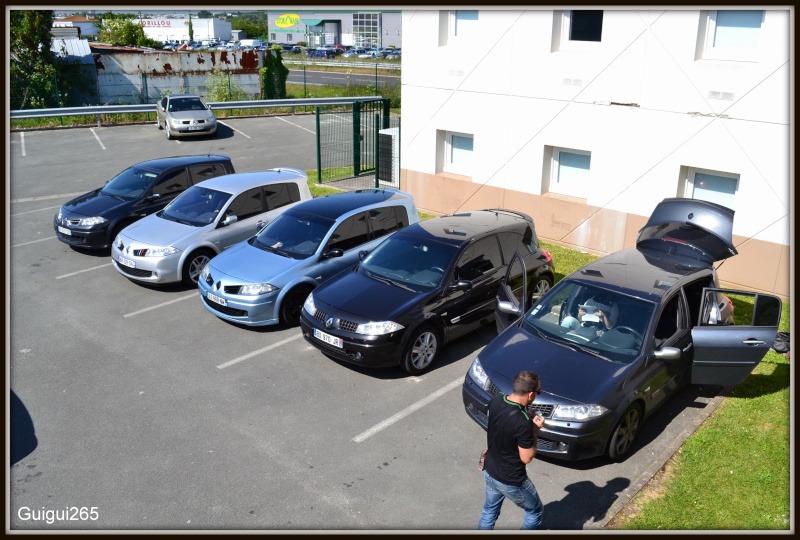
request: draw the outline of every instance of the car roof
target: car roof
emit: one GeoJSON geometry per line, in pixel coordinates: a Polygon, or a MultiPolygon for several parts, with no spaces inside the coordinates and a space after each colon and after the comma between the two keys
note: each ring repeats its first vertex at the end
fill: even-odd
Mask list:
{"type": "Polygon", "coordinates": [[[469,242],[477,236],[511,226],[520,226],[527,224],[533,228],[533,220],[525,214],[504,209],[485,209],[451,214],[430,219],[408,226],[401,231],[405,234],[429,235],[447,243],[458,246],[469,242]]]}
{"type": "Polygon", "coordinates": [[[399,190],[388,188],[380,188],[345,192],[328,195],[303,202],[293,207],[290,211],[303,212],[334,220],[347,213],[358,209],[391,200],[411,200],[411,196],[399,190]]]}
{"type": "Polygon", "coordinates": [[[134,165],[134,166],[154,172],[160,172],[175,167],[186,166],[194,164],[230,162],[231,158],[225,155],[210,154],[204,155],[193,155],[166,157],[141,162],[134,165]]]}
{"type": "Polygon", "coordinates": [[[195,98],[200,99],[200,96],[196,94],[174,94],[168,96],[169,99],[184,98],[195,98]]]}
{"type": "Polygon", "coordinates": [[[304,172],[296,169],[286,168],[276,168],[270,170],[239,173],[230,174],[216,177],[206,180],[199,184],[202,187],[228,193],[240,193],[243,191],[269,183],[286,182],[294,180],[301,182],[307,182],[307,178],[304,172]]]}

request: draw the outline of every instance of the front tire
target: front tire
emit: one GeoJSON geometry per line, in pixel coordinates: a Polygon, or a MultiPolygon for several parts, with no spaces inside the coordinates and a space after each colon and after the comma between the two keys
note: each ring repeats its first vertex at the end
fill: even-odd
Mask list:
{"type": "Polygon", "coordinates": [[[402,359],[402,368],[408,373],[412,375],[418,375],[428,370],[435,360],[442,345],[442,341],[439,333],[433,328],[429,326],[424,326],[415,330],[405,349],[402,359]]]}
{"type": "Polygon", "coordinates": [[[171,133],[168,121],[165,120],[164,125],[164,129],[167,141],[168,140],[172,140],[173,138],[172,134],[171,133]]]}
{"type": "Polygon", "coordinates": [[[305,301],[312,289],[308,287],[297,287],[288,292],[282,301],[279,313],[279,321],[290,327],[297,327],[300,323],[300,317],[303,305],[305,301]]]}
{"type": "Polygon", "coordinates": [[[633,445],[634,440],[642,421],[642,410],[640,405],[636,404],[628,408],[617,423],[610,438],[607,452],[609,457],[613,460],[618,462],[624,460],[628,455],[633,445]]]}
{"type": "Polygon", "coordinates": [[[182,271],[182,280],[185,285],[190,286],[196,286],[200,275],[205,266],[215,254],[211,251],[206,249],[200,249],[190,254],[184,263],[182,271]]]}

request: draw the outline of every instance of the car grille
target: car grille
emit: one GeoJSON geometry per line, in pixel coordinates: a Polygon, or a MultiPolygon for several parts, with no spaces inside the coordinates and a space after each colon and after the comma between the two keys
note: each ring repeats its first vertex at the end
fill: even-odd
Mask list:
{"type": "Polygon", "coordinates": [[[56,232],[57,238],[63,242],[72,245],[80,245],[86,243],[86,237],[78,235],[74,233],[70,236],[64,235],[60,232],[56,232]]]}
{"type": "MultiPolygon", "coordinates": [[[[554,405],[548,405],[538,404],[534,403],[527,407],[527,411],[530,417],[535,413],[536,410],[540,410],[544,418],[551,418],[554,408],[554,405]]],[[[496,386],[494,382],[490,381],[489,387],[486,389],[487,393],[491,396],[501,392],[500,388],[496,386]]]]}
{"type": "MultiPolygon", "coordinates": [[[[184,125],[189,125],[193,124],[193,122],[192,120],[184,120],[179,122],[184,125]]],[[[205,120],[198,120],[194,122],[194,124],[205,124],[205,120]]]]}
{"type": "MultiPolygon", "coordinates": [[[[338,329],[347,332],[354,333],[358,326],[358,323],[342,319],[335,319],[334,323],[338,329]]],[[[314,318],[324,323],[326,318],[326,314],[324,311],[317,309],[314,318]]]]}
{"type": "Polygon", "coordinates": [[[223,306],[214,302],[209,301],[206,297],[202,297],[205,304],[209,307],[213,309],[229,316],[238,317],[244,317],[248,316],[248,312],[244,310],[237,309],[228,307],[229,306],[223,306]]]}
{"type": "Polygon", "coordinates": [[[239,293],[241,286],[237,285],[233,286],[224,286],[223,289],[225,293],[232,294],[239,294],[239,293]]]}
{"type": "Polygon", "coordinates": [[[121,271],[132,276],[143,278],[147,278],[152,276],[153,272],[145,270],[127,267],[126,265],[116,264],[116,267],[121,271]]]}

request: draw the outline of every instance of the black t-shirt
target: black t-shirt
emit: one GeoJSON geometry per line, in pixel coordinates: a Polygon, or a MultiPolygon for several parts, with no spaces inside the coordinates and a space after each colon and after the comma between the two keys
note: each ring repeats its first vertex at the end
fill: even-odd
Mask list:
{"type": "Polygon", "coordinates": [[[533,447],[533,438],[534,428],[533,423],[522,406],[509,400],[503,394],[499,393],[493,396],[489,404],[489,424],[487,434],[487,440],[488,450],[485,462],[485,470],[495,479],[504,484],[519,486],[527,478],[526,466],[521,460],[519,454],[519,448],[529,449],[533,447]]]}

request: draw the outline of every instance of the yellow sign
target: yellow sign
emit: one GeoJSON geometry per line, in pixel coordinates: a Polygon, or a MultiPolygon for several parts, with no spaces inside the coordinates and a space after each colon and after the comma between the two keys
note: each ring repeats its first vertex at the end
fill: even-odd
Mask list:
{"type": "Polygon", "coordinates": [[[300,18],[298,14],[290,13],[289,14],[285,14],[278,17],[275,22],[276,25],[281,28],[286,28],[294,26],[300,22],[300,18]]]}

